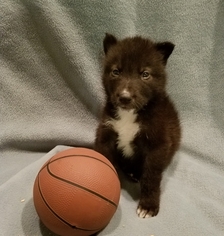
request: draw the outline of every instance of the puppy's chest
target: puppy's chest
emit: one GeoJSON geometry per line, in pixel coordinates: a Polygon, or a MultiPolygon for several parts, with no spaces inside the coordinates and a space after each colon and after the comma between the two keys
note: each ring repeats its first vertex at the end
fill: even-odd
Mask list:
{"type": "Polygon", "coordinates": [[[116,119],[111,119],[106,122],[106,126],[107,125],[111,126],[118,135],[117,141],[117,145],[118,149],[120,149],[125,157],[130,157],[134,154],[133,145],[132,143],[137,134],[140,130],[140,126],[138,122],[136,122],[137,116],[137,114],[133,112],[135,111],[133,110],[126,110],[119,108],[117,112],[117,116],[116,119]]]}

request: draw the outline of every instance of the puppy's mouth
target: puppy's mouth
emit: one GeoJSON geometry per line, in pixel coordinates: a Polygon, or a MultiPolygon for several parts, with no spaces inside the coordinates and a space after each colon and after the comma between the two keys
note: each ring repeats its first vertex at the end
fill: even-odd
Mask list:
{"type": "Polygon", "coordinates": [[[135,109],[135,106],[134,108],[132,104],[125,104],[119,103],[118,106],[123,109],[128,110],[135,109]]]}
{"type": "Polygon", "coordinates": [[[136,111],[141,109],[144,105],[145,103],[145,99],[139,97],[134,94],[129,93],[127,90],[123,90],[123,92],[114,94],[111,96],[111,100],[114,105],[114,106],[119,107],[126,110],[130,110],[132,109],[136,110],[136,111]]]}
{"type": "Polygon", "coordinates": [[[131,98],[133,99],[116,99],[116,101],[114,103],[115,106],[118,107],[119,107],[126,110],[132,110],[132,109],[136,110],[136,111],[141,109],[143,105],[139,102],[136,101],[138,100],[131,98]]]}

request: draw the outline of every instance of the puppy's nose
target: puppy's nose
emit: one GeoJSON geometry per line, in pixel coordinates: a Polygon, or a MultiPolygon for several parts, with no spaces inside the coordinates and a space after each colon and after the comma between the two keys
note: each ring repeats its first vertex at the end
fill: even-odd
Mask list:
{"type": "Polygon", "coordinates": [[[131,96],[130,92],[126,91],[128,90],[123,90],[119,95],[119,101],[124,104],[126,104],[130,103],[132,99],[131,96]]]}

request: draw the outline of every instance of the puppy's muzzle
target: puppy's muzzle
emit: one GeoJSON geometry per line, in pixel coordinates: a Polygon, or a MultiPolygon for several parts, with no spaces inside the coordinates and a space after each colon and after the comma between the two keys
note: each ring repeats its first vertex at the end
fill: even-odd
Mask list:
{"type": "Polygon", "coordinates": [[[132,99],[130,92],[129,92],[126,90],[125,90],[120,93],[118,95],[119,102],[124,105],[127,105],[131,103],[132,99]]]}

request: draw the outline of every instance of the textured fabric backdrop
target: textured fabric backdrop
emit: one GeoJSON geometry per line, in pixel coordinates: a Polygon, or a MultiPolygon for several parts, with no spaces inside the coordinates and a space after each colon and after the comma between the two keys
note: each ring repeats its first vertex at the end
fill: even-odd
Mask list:
{"type": "Polygon", "coordinates": [[[183,130],[182,145],[172,164],[165,173],[162,185],[161,209],[157,217],[149,219],[141,219],[136,216],[136,210],[138,199],[138,186],[122,181],[122,191],[119,207],[111,222],[99,235],[128,236],[198,236],[211,235],[220,236],[224,235],[224,76],[224,0],[218,0],[149,0],[80,1],[64,0],[0,0],[0,152],[0,236],[25,236],[53,235],[40,223],[34,208],[32,198],[32,189],[34,180],[42,164],[56,153],[71,146],[92,147],[100,111],[104,98],[101,82],[102,41],[106,31],[120,38],[136,35],[140,35],[160,41],[167,40],[172,41],[176,46],[167,66],[169,78],[168,90],[180,113],[183,130]]]}

